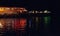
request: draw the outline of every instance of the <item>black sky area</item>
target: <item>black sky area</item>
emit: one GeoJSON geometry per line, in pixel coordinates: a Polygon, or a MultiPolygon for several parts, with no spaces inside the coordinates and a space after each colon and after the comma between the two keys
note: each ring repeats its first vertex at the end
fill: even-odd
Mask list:
{"type": "Polygon", "coordinates": [[[13,6],[18,7],[24,7],[30,10],[30,9],[33,10],[33,9],[36,10],[43,10],[48,9],[49,10],[56,11],[56,10],[58,6],[57,3],[58,5],[58,1],[56,0],[0,0],[0,6],[8,6],[15,7],[13,6]]]}

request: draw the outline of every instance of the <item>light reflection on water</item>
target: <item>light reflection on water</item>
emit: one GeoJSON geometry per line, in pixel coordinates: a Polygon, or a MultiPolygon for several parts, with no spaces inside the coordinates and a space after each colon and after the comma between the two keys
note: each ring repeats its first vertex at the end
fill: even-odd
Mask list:
{"type": "Polygon", "coordinates": [[[25,36],[26,34],[26,29],[25,31],[27,23],[27,19],[23,18],[17,19],[10,18],[12,19],[8,18],[3,19],[5,18],[1,19],[0,20],[0,26],[1,24],[0,28],[1,26],[0,30],[0,36],[3,36],[1,34],[3,34],[5,36],[25,36]]]}
{"type": "MultiPolygon", "coordinates": [[[[47,35],[46,32],[48,30],[48,34],[50,30],[47,29],[46,28],[49,28],[50,29],[48,26],[46,28],[44,27],[45,26],[45,21],[44,20],[46,20],[47,18],[46,19],[42,17],[42,18],[41,17],[37,17],[37,18],[34,17],[33,18],[32,17],[27,19],[27,18],[20,18],[20,19],[17,19],[17,18],[2,18],[2,19],[0,19],[0,34],[3,34],[4,36],[35,36],[38,35],[38,33],[41,33],[42,34],[42,32],[45,33],[47,35]],[[46,31],[45,30],[46,30],[46,31]],[[3,32],[3,33],[2,33],[3,32]]],[[[51,18],[49,17],[49,19],[51,18]]],[[[48,20],[50,22],[50,20],[48,20]]],[[[50,24],[50,23],[49,23],[50,24]]],[[[49,26],[50,26],[50,25],[49,26]]],[[[40,35],[40,34],[39,35],[40,35]]],[[[1,35],[0,36],[1,36],[1,35]]]]}

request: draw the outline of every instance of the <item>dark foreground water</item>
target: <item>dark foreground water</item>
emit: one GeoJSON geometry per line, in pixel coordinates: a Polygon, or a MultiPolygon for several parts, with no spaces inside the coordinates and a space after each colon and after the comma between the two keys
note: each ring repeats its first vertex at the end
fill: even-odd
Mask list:
{"type": "Polygon", "coordinates": [[[15,31],[9,30],[5,31],[0,31],[0,36],[38,36],[38,33],[35,31],[29,30],[31,31],[27,30],[28,31],[22,30],[15,31]]]}

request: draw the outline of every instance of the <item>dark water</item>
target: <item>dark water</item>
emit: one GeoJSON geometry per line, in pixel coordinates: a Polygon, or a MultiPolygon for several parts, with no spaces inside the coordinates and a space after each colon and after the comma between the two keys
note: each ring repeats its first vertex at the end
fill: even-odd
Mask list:
{"type": "MultiPolygon", "coordinates": [[[[0,28],[0,36],[51,36],[52,34],[51,34],[51,20],[45,19],[45,21],[44,21],[44,16],[43,17],[28,17],[28,18],[20,18],[20,19],[17,19],[17,18],[2,18],[2,19],[0,19],[0,25],[2,24],[3,26],[2,28],[0,28]],[[48,22],[47,24],[45,22],[48,22]],[[48,21],[49,21],[49,22],[48,21]],[[45,25],[46,24],[46,25],[45,25]]],[[[50,19],[51,17],[49,17],[50,19]]],[[[46,16],[46,17],[48,17],[46,16]]]]}
{"type": "MultiPolygon", "coordinates": [[[[13,18],[2,18],[2,19],[0,19],[0,36],[30,36],[32,33],[30,34],[30,32],[32,32],[32,29],[30,29],[31,28],[31,24],[29,29],[29,26],[27,22],[28,22],[26,18],[20,18],[20,19],[16,19],[16,18],[13,19],[13,18]],[[1,26],[2,26],[2,29],[1,26]],[[3,26],[2,25],[3,25],[3,26]]],[[[32,23],[30,22],[30,23],[32,23]]]]}

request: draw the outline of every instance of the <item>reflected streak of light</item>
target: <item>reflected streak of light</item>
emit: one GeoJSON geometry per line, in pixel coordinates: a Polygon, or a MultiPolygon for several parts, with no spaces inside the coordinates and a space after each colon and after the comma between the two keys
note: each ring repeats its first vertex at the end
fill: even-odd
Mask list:
{"type": "Polygon", "coordinates": [[[1,22],[0,23],[0,28],[3,28],[3,26],[1,22]]]}

